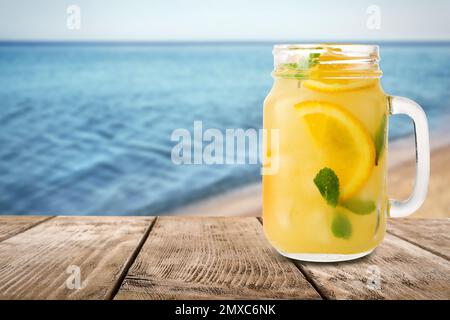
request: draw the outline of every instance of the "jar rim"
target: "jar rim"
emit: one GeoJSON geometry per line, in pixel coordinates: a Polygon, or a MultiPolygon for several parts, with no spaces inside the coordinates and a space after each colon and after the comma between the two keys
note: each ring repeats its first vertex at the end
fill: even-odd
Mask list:
{"type": "Polygon", "coordinates": [[[379,67],[379,46],[370,44],[311,43],[313,44],[278,44],[273,46],[274,63],[275,69],[273,75],[277,76],[297,78],[313,77],[332,78],[374,77],[380,77],[382,73],[379,67]]]}
{"type": "Polygon", "coordinates": [[[296,50],[324,51],[331,50],[340,51],[343,55],[358,56],[370,56],[374,55],[379,57],[379,46],[371,44],[352,44],[342,43],[344,44],[336,43],[313,43],[309,44],[277,44],[273,46],[274,55],[277,51],[296,50]]]}

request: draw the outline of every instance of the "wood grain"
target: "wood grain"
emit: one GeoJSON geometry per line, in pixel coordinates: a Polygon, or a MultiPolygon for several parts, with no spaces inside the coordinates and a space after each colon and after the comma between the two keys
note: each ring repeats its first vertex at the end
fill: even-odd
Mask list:
{"type": "Polygon", "coordinates": [[[5,240],[15,235],[25,231],[42,222],[52,218],[48,216],[12,216],[6,215],[8,216],[0,216],[0,241],[5,240]]]}
{"type": "Polygon", "coordinates": [[[432,220],[426,219],[390,219],[387,228],[388,232],[399,237],[449,260],[450,260],[450,219],[436,219],[432,220]]]}
{"type": "Polygon", "coordinates": [[[275,298],[297,298],[316,299],[321,298],[293,263],[276,253],[264,238],[261,225],[254,217],[242,218],[224,217],[220,218],[192,217],[164,217],[157,220],[146,242],[127,275],[115,298],[120,299],[242,299],[275,298]]]}
{"type": "Polygon", "coordinates": [[[131,263],[133,256],[154,218],[150,217],[57,217],[34,227],[26,232],[19,234],[0,243],[0,299],[101,299],[110,298],[122,274],[131,263]],[[70,278],[71,274],[67,272],[67,268],[73,265],[79,267],[81,272],[81,289],[69,289],[65,282],[70,278]]]}
{"type": "Polygon", "coordinates": [[[450,299],[450,265],[449,261],[390,234],[386,234],[384,241],[371,255],[354,261],[328,264],[297,263],[309,277],[324,296],[330,299],[450,299]],[[378,271],[380,276],[380,287],[374,280],[378,271]]]}

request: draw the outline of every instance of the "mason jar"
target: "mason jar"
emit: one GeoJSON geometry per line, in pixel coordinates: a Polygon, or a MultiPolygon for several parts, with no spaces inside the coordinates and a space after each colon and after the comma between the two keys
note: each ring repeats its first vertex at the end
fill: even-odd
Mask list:
{"type": "Polygon", "coordinates": [[[322,262],[350,260],[369,254],[382,240],[385,233],[387,216],[396,217],[406,216],[418,209],[425,199],[428,186],[429,168],[429,144],[427,121],[425,114],[418,104],[405,98],[389,96],[383,91],[380,81],[382,73],[379,66],[379,47],[370,45],[313,44],[309,45],[276,45],[273,51],[274,57],[273,86],[264,103],[264,126],[272,143],[264,143],[265,166],[270,165],[272,169],[263,174],[263,220],[265,236],[282,255],[298,260],[322,262]],[[412,118],[415,130],[417,162],[416,182],[411,197],[404,201],[388,200],[387,178],[388,140],[388,117],[394,114],[405,114],[412,118]],[[276,142],[270,135],[276,133],[276,142]]]}

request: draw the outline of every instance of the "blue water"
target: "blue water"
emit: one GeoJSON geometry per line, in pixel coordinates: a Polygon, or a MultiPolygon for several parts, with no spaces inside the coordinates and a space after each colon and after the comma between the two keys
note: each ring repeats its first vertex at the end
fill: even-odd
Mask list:
{"type": "MultiPolygon", "coordinates": [[[[271,44],[251,45],[211,45],[187,44],[155,45],[4,44],[0,48],[0,214],[159,214],[202,197],[260,179],[259,167],[255,165],[175,166],[170,159],[171,150],[175,143],[170,140],[170,133],[177,128],[192,129],[194,120],[203,120],[204,128],[260,128],[262,120],[262,102],[272,83],[270,75],[272,67],[271,44]]],[[[412,98],[421,104],[426,111],[433,129],[445,124],[442,115],[450,112],[450,45],[381,45],[383,84],[387,92],[412,98]]],[[[394,138],[407,134],[412,129],[408,120],[393,119],[390,134],[394,138]]]]}

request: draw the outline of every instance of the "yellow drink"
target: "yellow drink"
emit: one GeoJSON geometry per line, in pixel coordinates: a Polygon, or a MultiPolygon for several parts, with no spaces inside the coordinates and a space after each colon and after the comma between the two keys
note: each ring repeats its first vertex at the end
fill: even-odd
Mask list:
{"type": "MultiPolygon", "coordinates": [[[[299,254],[358,254],[370,251],[377,246],[384,236],[387,207],[386,169],[387,165],[386,139],[388,107],[387,98],[380,86],[378,64],[356,62],[339,48],[325,46],[314,48],[314,54],[308,47],[307,63],[278,63],[274,72],[274,85],[264,103],[264,129],[279,129],[278,154],[267,145],[264,152],[267,157],[278,157],[278,169],[275,174],[263,176],[263,214],[265,234],[274,247],[288,256],[299,254]],[[346,61],[342,65],[336,61],[346,61]]],[[[306,57],[302,50],[299,57],[306,57]]]]}

